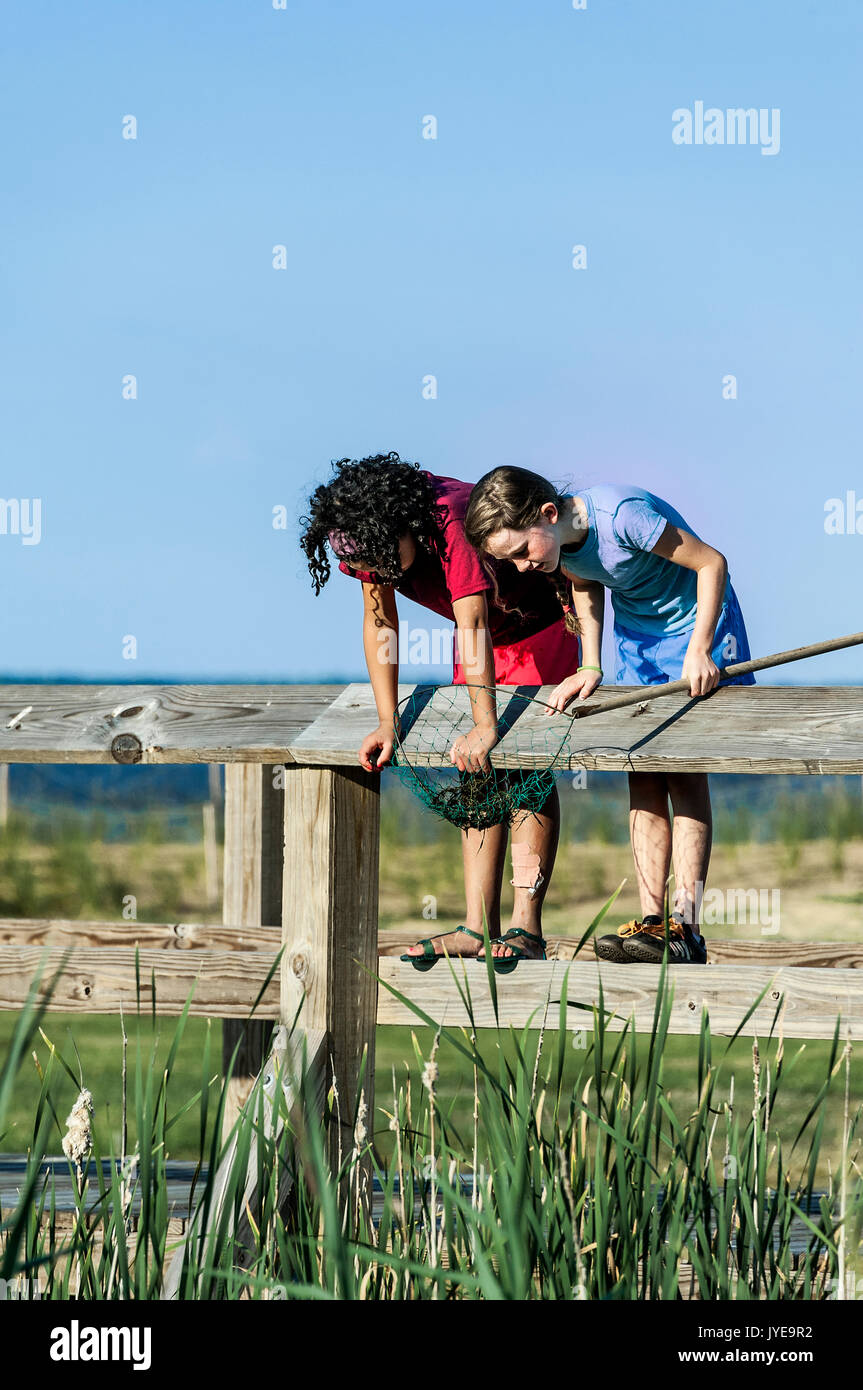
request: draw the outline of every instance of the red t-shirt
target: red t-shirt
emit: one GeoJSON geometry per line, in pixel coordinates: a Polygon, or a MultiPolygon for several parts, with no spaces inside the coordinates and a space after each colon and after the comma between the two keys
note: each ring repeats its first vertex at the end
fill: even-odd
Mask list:
{"type": "MultiPolygon", "coordinates": [[[[546,575],[534,573],[521,574],[513,563],[491,561],[496,575],[500,597],[508,609],[518,608],[520,612],[506,612],[494,602],[493,584],[478,555],[466,539],[463,524],[473,485],[450,478],[436,476],[423,469],[434,485],[436,502],[445,508],[446,519],[443,525],[446,553],[444,561],[418,545],[416,559],[394,587],[405,596],[454,622],[453,601],[472,594],[487,593],[490,631],[494,647],[510,645],[543,630],[561,619],[562,611],[555,589],[546,575]]],[[[341,571],[364,582],[379,582],[376,573],[353,570],[344,560],[339,562],[341,571]]]]}

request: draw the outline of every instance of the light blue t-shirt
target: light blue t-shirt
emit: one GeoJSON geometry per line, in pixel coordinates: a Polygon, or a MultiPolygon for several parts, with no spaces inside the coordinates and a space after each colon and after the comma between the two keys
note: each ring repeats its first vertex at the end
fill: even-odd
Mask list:
{"type": "MultiPolygon", "coordinates": [[[[587,510],[589,525],[587,537],[577,549],[561,548],[561,564],[571,575],[606,586],[610,590],[616,623],[627,630],[660,636],[691,630],[696,620],[697,573],[651,552],[669,522],[693,535],[697,535],[674,508],[653,494],[637,486],[602,484],[577,491],[587,510]]],[[[731,580],[727,580],[725,598],[729,596],[731,580]]]]}

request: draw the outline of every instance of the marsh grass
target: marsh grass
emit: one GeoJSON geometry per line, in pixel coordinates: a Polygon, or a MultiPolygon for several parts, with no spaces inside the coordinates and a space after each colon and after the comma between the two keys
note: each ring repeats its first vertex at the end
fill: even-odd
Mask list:
{"type": "Polygon", "coordinates": [[[139,839],[121,850],[116,845],[107,853],[100,837],[107,823],[97,815],[86,819],[60,807],[47,835],[36,838],[32,818],[13,812],[0,840],[0,916],[73,919],[84,915],[118,917],[132,885],[145,885],[140,897],[140,917],[155,920],[169,919],[174,911],[190,869],[188,853],[178,867],[163,862],[164,851],[154,863],[154,849],[164,850],[164,828],[154,816],[141,820],[139,839]]]}
{"type": "MultiPolygon", "coordinates": [[[[95,1094],[91,1163],[69,1164],[75,1208],[70,1229],[59,1224],[55,1186],[42,1161],[64,1126],[54,1100],[59,1079],[83,1088],[88,1083],[52,1048],[42,1072],[25,1175],[15,1208],[0,1213],[0,1279],[39,1280],[42,1298],[149,1299],[161,1297],[171,1260],[179,1258],[178,1297],[201,1299],[672,1299],[681,1296],[682,1262],[702,1299],[824,1299],[856,1282],[863,1210],[856,1111],[849,1100],[850,1051],[836,1027],[825,1071],[790,1143],[783,1143],[775,1123],[776,1108],[802,1049],[787,1057],[783,1038],[754,1045],[749,1076],[726,1069],[730,1041],[712,1038],[706,1016],[700,1021],[694,1105],[675,1105],[663,1078],[672,993],[662,980],[650,1033],[637,1041],[632,1020],[613,1033],[602,1001],[578,1019],[592,1030],[573,1079],[567,1002],[540,1034],[497,1029],[498,1048],[480,1050],[475,1026],[450,1030],[411,1005],[431,1047],[412,1041],[422,1079],[393,1077],[390,1094],[377,1096],[377,1115],[357,1123],[352,1147],[335,1163],[328,1157],[325,1116],[315,1114],[313,1079],[306,1071],[289,1089],[275,1087],[277,1125],[269,1119],[262,1081],[255,1087],[236,1131],[234,1160],[218,1180],[225,1083],[218,1079],[218,1049],[204,1042],[197,1093],[176,1102],[172,1084],[188,1014],[176,1021],[169,1051],[160,1066],[139,1032],[127,1074],[130,1151],[106,1152],[95,1094]],[[197,1117],[199,1144],[193,1196],[200,1213],[179,1243],[170,1241],[166,1162],[176,1124],[191,1110],[197,1117]],[[438,1054],[444,1044],[460,1056],[475,1101],[467,1124],[439,1096],[438,1054]],[[815,1180],[830,1096],[843,1106],[842,1162],[819,1195],[815,1180]],[[386,1161],[374,1137],[379,1124],[391,1142],[386,1161]],[[375,1179],[376,1198],[369,1201],[368,1175],[375,1179]]],[[[45,1011],[33,992],[20,1017],[0,1077],[0,1134],[20,1067],[40,1035],[45,1011]]],[[[472,1019],[467,971],[448,961],[472,1019]]]]}

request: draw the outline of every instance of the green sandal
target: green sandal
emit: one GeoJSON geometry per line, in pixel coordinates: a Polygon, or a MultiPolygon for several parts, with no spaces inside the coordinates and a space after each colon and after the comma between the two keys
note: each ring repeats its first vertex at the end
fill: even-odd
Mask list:
{"type": "MultiPolygon", "coordinates": [[[[417,970],[425,972],[431,969],[444,954],[435,952],[432,942],[452,933],[446,932],[438,934],[434,937],[421,940],[417,944],[423,946],[423,955],[419,956],[407,954],[400,955],[400,960],[410,962],[417,970]]],[[[483,942],[485,937],[461,925],[454,930],[465,934],[479,941],[483,942]]]]}
{"type": "Polygon", "coordinates": [[[519,948],[512,943],[512,938],[522,936],[538,942],[542,950],[542,955],[537,958],[545,962],[547,943],[544,938],[536,936],[520,928],[512,928],[497,939],[501,942],[509,942],[513,955],[509,957],[492,957],[493,967],[496,973],[504,974],[511,973],[517,966],[521,959],[535,959],[519,948]]]}

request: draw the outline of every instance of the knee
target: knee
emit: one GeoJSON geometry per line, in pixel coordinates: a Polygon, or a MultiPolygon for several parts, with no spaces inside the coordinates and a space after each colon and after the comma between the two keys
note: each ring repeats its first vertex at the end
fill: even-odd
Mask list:
{"type": "Polygon", "coordinates": [[[674,774],[669,777],[669,792],[672,808],[675,815],[682,815],[708,823],[711,818],[711,806],[708,779],[706,774],[674,774]]]}
{"type": "Polygon", "coordinates": [[[665,773],[629,773],[630,810],[645,810],[657,814],[667,813],[668,790],[668,779],[665,773]]]}
{"type": "Polygon", "coordinates": [[[673,803],[677,801],[688,801],[694,803],[709,803],[709,781],[706,773],[674,773],[667,775],[668,791],[673,803]]]}

